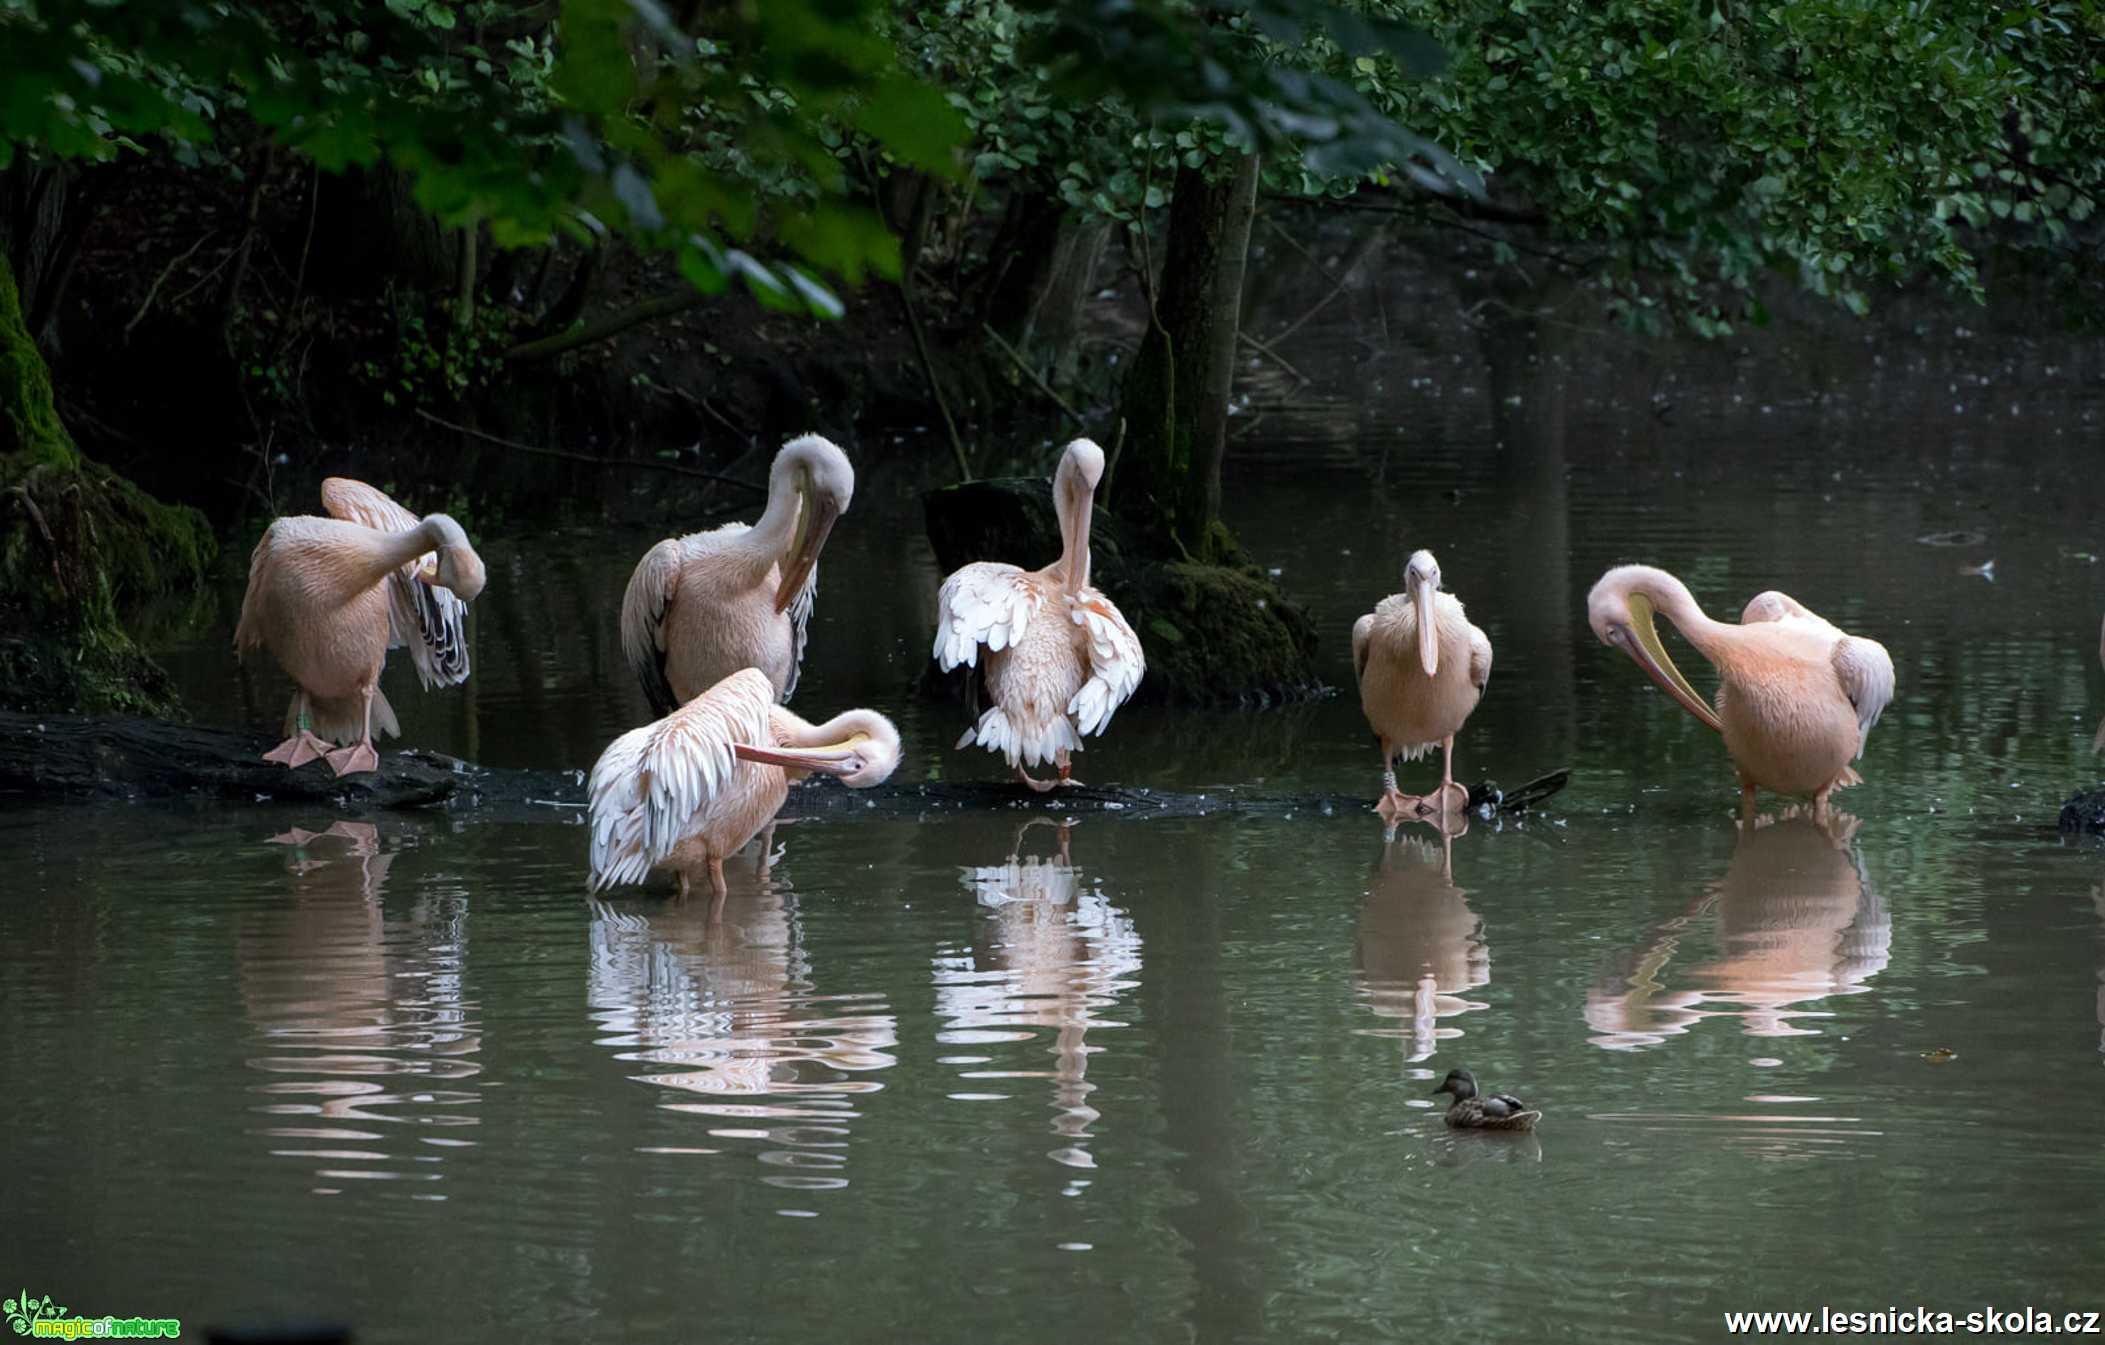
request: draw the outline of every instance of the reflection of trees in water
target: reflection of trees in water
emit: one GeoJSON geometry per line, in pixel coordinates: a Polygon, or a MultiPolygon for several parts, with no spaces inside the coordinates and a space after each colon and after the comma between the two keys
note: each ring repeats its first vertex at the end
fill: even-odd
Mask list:
{"type": "MultiPolygon", "coordinates": [[[[1047,1156],[1069,1167],[1092,1168],[1096,1164],[1085,1143],[1099,1114],[1087,1101],[1095,1086],[1086,1080],[1088,1056],[1105,1048],[1085,1042],[1088,1029],[1124,1026],[1099,1016],[1138,984],[1142,946],[1130,920],[1070,862],[1067,827],[1060,827],[1056,858],[1021,857],[1025,826],[1005,863],[961,869],[961,884],[973,894],[982,913],[971,948],[941,955],[935,963],[936,1010],[944,1024],[936,1039],[946,1046],[971,1046],[1039,1040],[1039,1028],[1053,1031],[1052,1069],[973,1069],[963,1072],[967,1080],[1052,1078],[1053,1133],[1066,1141],[1047,1156]]],[[[988,1064],[987,1056],[947,1057],[953,1063],[988,1064]]]]}
{"type": "Polygon", "coordinates": [[[1620,958],[1618,967],[1589,990],[1585,1013],[1595,1044],[1615,1050],[1657,1045],[1708,1017],[1737,1016],[1750,1036],[1813,1035],[1801,1020],[1828,1014],[1808,1006],[1824,998],[1866,992],[1866,981],[1887,966],[1891,939],[1891,916],[1865,879],[1851,842],[1859,822],[1837,812],[1823,826],[1798,807],[1764,817],[1741,831],[1725,877],[1682,914],[1660,924],[1652,941],[1620,958]],[[1707,922],[1713,923],[1719,951],[1714,959],[1674,970],[1674,960],[1687,939],[1707,922]]]}
{"type": "Polygon", "coordinates": [[[1438,1042],[1462,1036],[1462,1028],[1438,1026],[1438,1021],[1488,1006],[1461,996],[1490,982],[1489,951],[1482,932],[1482,920],[1466,903],[1466,890],[1456,887],[1452,874],[1452,836],[1430,839],[1408,836],[1386,843],[1372,873],[1355,940],[1357,989],[1375,1015],[1404,1022],[1406,1027],[1358,1029],[1364,1034],[1405,1040],[1409,1062],[1423,1061],[1436,1052],[1438,1042]]]}
{"type": "Polygon", "coordinates": [[[420,896],[406,919],[387,919],[380,898],[397,852],[386,851],[374,825],[339,821],[320,834],[295,828],[270,839],[286,848],[289,893],[236,918],[235,961],[244,1006],[263,1047],[248,1066],[272,1078],[255,1090],[270,1100],[256,1110],[280,1119],[260,1132],[283,1144],[273,1154],[318,1162],[316,1191],[334,1194],[352,1180],[438,1181],[445,1150],[473,1142],[444,1132],[476,1125],[476,1092],[457,1086],[481,1073],[478,1005],[465,995],[466,896],[420,896]]]}
{"type": "Polygon", "coordinates": [[[616,1048],[615,1058],[650,1067],[631,1077],[673,1091],[664,1108],[709,1119],[709,1137],[759,1141],[763,1164],[789,1170],[764,1177],[768,1184],[797,1191],[845,1188],[849,1124],[860,1118],[854,1100],[884,1087],[874,1073],[895,1065],[896,1022],[881,994],[819,994],[807,954],[793,893],[781,878],[762,878],[733,868],[720,919],[710,919],[710,902],[614,904],[593,902],[587,999],[600,1033],[596,1044],[616,1048]]]}

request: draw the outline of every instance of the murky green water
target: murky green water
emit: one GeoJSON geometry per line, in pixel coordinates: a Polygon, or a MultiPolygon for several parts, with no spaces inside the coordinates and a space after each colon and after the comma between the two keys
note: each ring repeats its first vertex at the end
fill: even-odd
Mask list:
{"type": "MultiPolygon", "coordinates": [[[[585,1331],[680,1339],[1346,1339],[1457,1331],[1474,1338],[1715,1339],[1733,1308],[2102,1307],[2096,1196],[2105,1177],[2105,855],[2052,837],[2054,806],[2095,771],[2105,474],[2096,471],[2097,369],[2047,369],[2047,345],[1977,350],[1962,341],[1681,368],[1605,360],[1570,382],[1398,346],[1361,369],[1362,399],[1259,425],[1230,470],[1234,521],[1323,623],[1330,678],[1348,682],[1346,630],[1425,544],[1498,649],[1492,687],[1461,742],[1461,774],[1511,783],[1568,764],[1576,777],[1550,814],[1439,844],[1423,827],[1388,844],[1372,815],[1084,821],[1067,833],[1000,814],[894,821],[832,817],[787,827],[771,882],[738,873],[722,924],[650,892],[595,906],[583,896],[583,835],[566,810],[533,827],[436,814],[337,828],[327,811],[278,807],[12,808],[0,814],[11,898],[0,905],[0,1070],[13,1086],[0,1179],[0,1276],[82,1311],[233,1321],[338,1318],[369,1340],[558,1338],[585,1331]],[[1891,648],[1901,683],[1837,828],[1782,817],[1741,838],[1721,746],[1585,631],[1582,595],[1602,568],[1634,558],[1674,568],[1719,615],[1773,585],[1891,648]],[[1546,1110],[1533,1138],[1449,1135],[1425,1095],[1456,1064],[1546,1110]]],[[[408,738],[499,764],[584,765],[643,709],[612,632],[621,581],[651,535],[478,539],[491,562],[470,695],[424,696],[389,674],[408,738]]],[[[806,709],[869,702],[897,713],[910,743],[902,778],[998,776],[993,757],[949,752],[963,712],[910,700],[935,588],[907,482],[872,471],[827,555],[806,709]]],[[[1261,716],[1128,710],[1079,772],[1106,781],[1374,792],[1375,756],[1351,696],[1261,716]]],[[[285,692],[274,670],[236,671],[221,631],[170,658],[206,717],[274,722],[285,692]]]]}

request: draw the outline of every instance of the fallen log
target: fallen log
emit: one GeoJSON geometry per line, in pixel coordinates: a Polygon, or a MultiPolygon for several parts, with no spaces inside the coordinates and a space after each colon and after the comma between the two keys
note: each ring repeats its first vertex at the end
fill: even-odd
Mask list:
{"type": "MultiPolygon", "coordinates": [[[[293,770],[260,759],[277,739],[261,732],[178,724],[144,717],[0,714],[0,798],[22,801],[218,798],[255,802],[326,802],[349,814],[436,806],[497,820],[563,820],[585,809],[585,772],[490,768],[420,749],[383,750],[380,771],[338,778],[319,760],[293,770]]],[[[967,808],[1191,818],[1219,813],[1283,816],[1296,813],[1338,814],[1369,811],[1372,798],[1342,794],[1254,794],[1231,787],[1189,791],[1079,785],[1038,795],[1013,782],[896,781],[854,792],[818,781],[793,791],[786,811],[799,816],[823,814],[899,818],[967,808]]],[[[1509,792],[1486,782],[1470,786],[1470,810],[1519,815],[1560,791],[1569,780],[1569,769],[1550,773],[1509,792]]]]}

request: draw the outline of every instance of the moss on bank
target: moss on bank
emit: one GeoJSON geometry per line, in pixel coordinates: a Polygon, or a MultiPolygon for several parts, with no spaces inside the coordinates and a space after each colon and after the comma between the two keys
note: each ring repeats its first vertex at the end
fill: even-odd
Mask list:
{"type": "Polygon", "coordinates": [[[131,640],[116,612],[122,600],[198,584],[217,547],[206,519],[194,509],[162,503],[102,465],[83,459],[57,415],[47,366],[25,326],[11,267],[0,257],[0,704],[18,710],[171,712],[175,705],[167,677],[131,640]]]}

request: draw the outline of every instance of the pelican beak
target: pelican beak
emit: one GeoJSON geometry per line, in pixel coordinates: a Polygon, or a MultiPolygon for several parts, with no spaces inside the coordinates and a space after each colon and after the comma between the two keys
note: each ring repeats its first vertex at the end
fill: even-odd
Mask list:
{"type": "Polygon", "coordinates": [[[837,507],[817,499],[807,485],[798,486],[800,506],[797,523],[774,604],[778,613],[787,610],[802,590],[817,562],[819,555],[840,512],[837,507]]]}
{"type": "Polygon", "coordinates": [[[813,748],[763,748],[740,743],[733,746],[734,754],[741,759],[805,772],[843,776],[851,775],[863,769],[871,759],[864,748],[873,741],[868,734],[857,734],[839,743],[813,748]]]}
{"type": "Polygon", "coordinates": [[[1429,582],[1419,581],[1415,586],[1416,619],[1419,651],[1424,671],[1429,678],[1437,674],[1439,662],[1438,633],[1434,611],[1435,590],[1429,582]]]}
{"type": "Polygon", "coordinates": [[[1658,634],[1652,601],[1643,594],[1631,594],[1628,600],[1631,619],[1628,629],[1631,638],[1623,643],[1625,650],[1647,675],[1690,713],[1714,730],[1721,730],[1721,724],[1716,714],[1682,675],[1667,652],[1658,634]]]}

